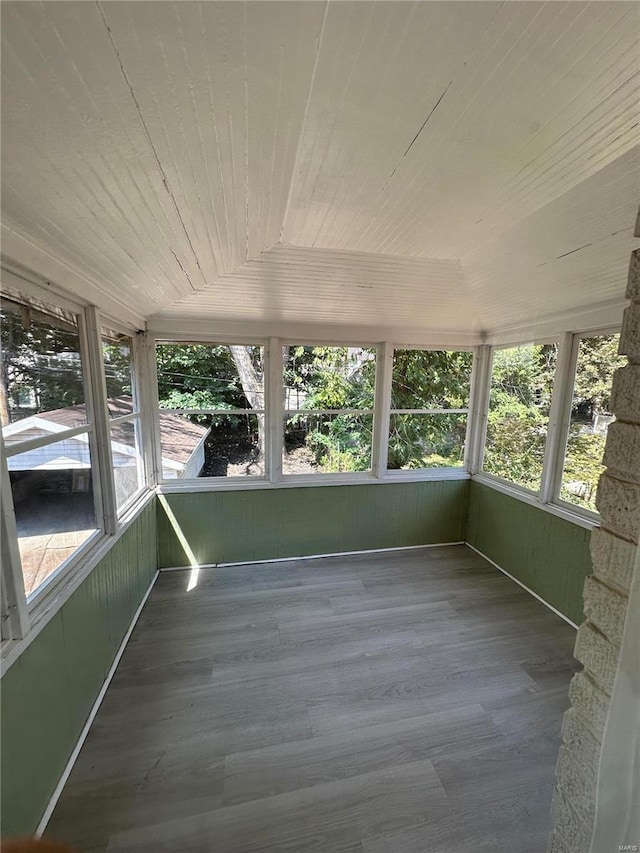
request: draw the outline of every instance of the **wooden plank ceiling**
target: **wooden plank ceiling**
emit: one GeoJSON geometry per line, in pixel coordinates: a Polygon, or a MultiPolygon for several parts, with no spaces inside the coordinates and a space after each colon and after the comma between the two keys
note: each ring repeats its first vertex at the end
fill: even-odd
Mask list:
{"type": "Polygon", "coordinates": [[[3,255],[121,317],[170,328],[172,321],[268,322],[480,335],[621,304],[639,191],[638,43],[640,7],[636,2],[248,2],[4,2],[2,45],[3,255]]]}

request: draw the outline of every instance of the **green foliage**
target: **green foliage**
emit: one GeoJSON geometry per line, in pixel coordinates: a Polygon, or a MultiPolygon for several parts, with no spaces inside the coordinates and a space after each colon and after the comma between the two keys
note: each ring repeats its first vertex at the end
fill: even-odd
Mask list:
{"type": "MultiPolygon", "coordinates": [[[[484,467],[486,471],[536,491],[540,486],[556,357],[555,346],[537,346],[497,351],[495,355],[484,467]]],[[[594,433],[592,425],[596,415],[608,411],[613,371],[625,362],[617,355],[618,335],[582,338],[578,356],[569,435],[564,464],[561,492],[561,498],[576,505],[595,510],[595,493],[602,469],[605,435],[594,433]]]]}
{"type": "MultiPolygon", "coordinates": [[[[165,344],[156,346],[159,403],[162,408],[191,408],[214,409],[250,408],[228,346],[165,344]]],[[[259,358],[260,348],[253,348],[254,358],[259,358]]]]}
{"type": "Polygon", "coordinates": [[[613,371],[625,364],[625,359],[618,355],[619,334],[582,339],[580,343],[573,406],[574,418],[590,422],[595,414],[610,411],[610,399],[613,371]]]}
{"type": "Polygon", "coordinates": [[[446,409],[467,408],[469,400],[470,380],[473,356],[468,352],[408,350],[396,350],[394,356],[391,409],[412,409],[421,408],[446,409]]]}
{"type": "Polygon", "coordinates": [[[306,443],[314,453],[321,470],[329,472],[365,471],[369,469],[371,464],[372,420],[370,416],[360,417],[337,415],[327,419],[325,423],[311,430],[307,436],[306,443]]]}
{"type": "Polygon", "coordinates": [[[466,415],[444,414],[433,415],[411,414],[396,414],[391,416],[388,451],[388,469],[419,469],[429,467],[456,467],[463,464],[465,434],[466,430],[466,415]]]}
{"type": "Polygon", "coordinates": [[[484,470],[530,489],[537,490],[539,487],[545,449],[547,426],[557,354],[557,345],[535,345],[495,351],[493,363],[492,387],[488,417],[484,470]]]}
{"type": "Polygon", "coordinates": [[[7,420],[14,420],[36,412],[44,412],[84,403],[84,388],[78,333],[70,323],[52,318],[51,323],[45,322],[40,314],[10,303],[3,303],[0,318],[0,329],[2,350],[1,373],[1,383],[6,392],[7,411],[3,414],[7,420]]]}
{"type": "Polygon", "coordinates": [[[107,391],[107,397],[112,398],[124,396],[132,396],[131,363],[131,353],[128,345],[116,343],[107,343],[103,341],[102,345],[107,391]]]}
{"type": "MultiPolygon", "coordinates": [[[[304,409],[373,409],[374,400],[375,364],[372,350],[341,347],[298,347],[289,349],[285,370],[285,384],[304,393],[304,409]]],[[[395,352],[392,407],[398,409],[435,408],[467,408],[473,354],[459,352],[400,350],[395,352]]],[[[419,415],[392,415],[389,443],[389,469],[460,466],[463,462],[466,416],[457,414],[419,415]]],[[[307,444],[313,451],[320,468],[325,471],[357,471],[370,469],[372,440],[370,418],[341,415],[308,422],[307,444]]],[[[290,419],[291,428],[301,425],[290,419]]]]}
{"type": "MultiPolygon", "coordinates": [[[[285,353],[284,386],[300,392],[304,400],[302,409],[330,410],[343,409],[370,410],[374,405],[375,359],[373,350],[342,347],[290,347],[285,353]]],[[[303,433],[307,445],[312,451],[321,470],[328,472],[368,470],[371,466],[372,418],[366,415],[360,416],[344,415],[306,416],[302,413],[289,419],[285,438],[290,445],[297,434],[303,433]]]]}
{"type": "Polygon", "coordinates": [[[602,463],[606,439],[605,435],[582,432],[578,424],[571,424],[563,475],[563,480],[560,497],[568,502],[596,511],[595,499],[598,481],[604,467],[602,463]]]}

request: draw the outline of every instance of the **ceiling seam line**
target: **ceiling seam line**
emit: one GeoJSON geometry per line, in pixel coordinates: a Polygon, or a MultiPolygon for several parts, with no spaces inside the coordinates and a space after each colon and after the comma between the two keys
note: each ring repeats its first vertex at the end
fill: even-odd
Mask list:
{"type": "Polygon", "coordinates": [[[328,16],[329,4],[330,0],[326,0],[322,23],[318,37],[318,44],[314,60],[314,64],[311,76],[305,109],[300,129],[287,198],[284,213],[282,225],[280,231],[279,243],[281,244],[289,215],[290,204],[293,191],[293,186],[298,165],[303,138],[311,103],[311,99],[320,58],[320,54],[328,16]]]}
{"type": "MultiPolygon", "coordinates": [[[[112,32],[105,15],[100,0],[96,0],[96,5],[106,30],[108,38],[115,55],[124,81],[126,85],[148,142],[161,175],[162,182],[171,200],[177,216],[199,271],[206,287],[207,282],[185,224],[173,192],[170,187],[169,182],[143,116],[141,108],[127,74],[119,51],[115,43],[112,32]]],[[[171,249],[192,290],[197,290],[192,281],[186,269],[178,259],[177,254],[171,249]]]]}

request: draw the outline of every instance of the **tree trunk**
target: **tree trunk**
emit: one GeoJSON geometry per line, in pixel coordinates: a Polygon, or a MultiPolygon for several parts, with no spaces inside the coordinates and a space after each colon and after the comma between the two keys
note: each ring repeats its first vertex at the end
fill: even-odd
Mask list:
{"type": "MultiPolygon", "coordinates": [[[[249,347],[241,346],[229,346],[230,351],[238,372],[244,393],[252,409],[264,411],[263,375],[255,369],[251,356],[249,347]]],[[[258,437],[258,461],[264,460],[266,431],[264,415],[257,415],[258,437]]]]}

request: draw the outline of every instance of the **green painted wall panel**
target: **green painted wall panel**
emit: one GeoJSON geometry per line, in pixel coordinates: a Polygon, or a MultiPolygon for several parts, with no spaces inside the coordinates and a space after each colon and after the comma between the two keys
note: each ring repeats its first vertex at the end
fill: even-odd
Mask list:
{"type": "Polygon", "coordinates": [[[133,616],[156,570],[157,559],[156,512],[154,501],[146,506],[139,517],[4,675],[0,684],[2,733],[1,806],[3,835],[30,833],[36,828],[68,760],[133,616]]]}
{"type": "Polygon", "coordinates": [[[470,485],[467,527],[467,541],[578,625],[583,619],[583,603],[582,594],[585,577],[592,571],[589,547],[590,531],[573,523],[473,480],[470,485]]]}
{"type": "Polygon", "coordinates": [[[175,494],[165,496],[158,503],[159,567],[188,565],[190,561],[180,539],[184,536],[198,563],[236,562],[457,541],[463,540],[469,480],[452,481],[336,486],[175,494]]]}

